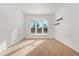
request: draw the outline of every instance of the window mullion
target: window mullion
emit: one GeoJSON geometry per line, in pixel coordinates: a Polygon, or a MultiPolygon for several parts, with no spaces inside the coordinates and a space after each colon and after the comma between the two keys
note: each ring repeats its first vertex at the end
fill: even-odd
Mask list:
{"type": "Polygon", "coordinates": [[[35,23],[35,34],[37,34],[37,20],[35,23]]]}
{"type": "Polygon", "coordinates": [[[43,22],[42,25],[42,34],[44,34],[43,26],[43,22]]]}

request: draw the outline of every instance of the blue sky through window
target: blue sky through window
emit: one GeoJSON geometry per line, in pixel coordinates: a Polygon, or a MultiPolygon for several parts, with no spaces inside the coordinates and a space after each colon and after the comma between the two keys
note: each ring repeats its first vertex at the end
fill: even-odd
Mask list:
{"type": "Polygon", "coordinates": [[[42,28],[43,27],[47,28],[48,26],[48,21],[44,20],[33,20],[31,23],[31,28],[35,28],[37,25],[37,28],[42,28]]]}

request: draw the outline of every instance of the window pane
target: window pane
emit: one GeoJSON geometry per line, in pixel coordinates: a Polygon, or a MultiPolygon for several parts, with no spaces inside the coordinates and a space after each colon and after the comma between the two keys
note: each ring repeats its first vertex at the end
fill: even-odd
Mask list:
{"type": "Polygon", "coordinates": [[[35,33],[35,25],[36,25],[34,20],[33,22],[32,20],[31,25],[31,33],[35,33]]]}
{"type": "Polygon", "coordinates": [[[37,33],[42,33],[42,21],[37,21],[37,33]]]}
{"type": "Polygon", "coordinates": [[[35,21],[32,21],[31,24],[31,28],[35,28],[35,21]]]}
{"type": "Polygon", "coordinates": [[[35,33],[35,28],[31,28],[31,33],[35,33]]]}
{"type": "Polygon", "coordinates": [[[43,21],[43,29],[44,33],[47,33],[48,31],[48,21],[43,21]]]}
{"type": "Polygon", "coordinates": [[[48,32],[48,28],[44,28],[44,33],[47,33],[48,32]]]}
{"type": "Polygon", "coordinates": [[[44,28],[48,28],[48,21],[43,21],[43,26],[44,28]]]}

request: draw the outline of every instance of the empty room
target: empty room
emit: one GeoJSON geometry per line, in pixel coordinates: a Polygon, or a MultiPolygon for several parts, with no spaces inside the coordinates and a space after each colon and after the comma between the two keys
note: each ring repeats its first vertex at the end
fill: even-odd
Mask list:
{"type": "Polygon", "coordinates": [[[0,56],[79,56],[79,35],[78,30],[79,32],[79,3],[0,3],[0,56]]]}

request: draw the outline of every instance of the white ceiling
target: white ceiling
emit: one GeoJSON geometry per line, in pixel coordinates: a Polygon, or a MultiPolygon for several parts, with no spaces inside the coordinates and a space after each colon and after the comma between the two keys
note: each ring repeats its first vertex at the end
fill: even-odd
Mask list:
{"type": "Polygon", "coordinates": [[[57,12],[64,4],[65,3],[22,3],[20,4],[15,4],[24,12],[22,13],[29,14],[52,14],[57,12]]]}
{"type": "Polygon", "coordinates": [[[0,4],[0,6],[7,6],[19,8],[24,14],[52,14],[57,12],[61,7],[65,5],[65,3],[9,3],[11,4],[7,3],[3,3],[5,4],[0,4]]]}

